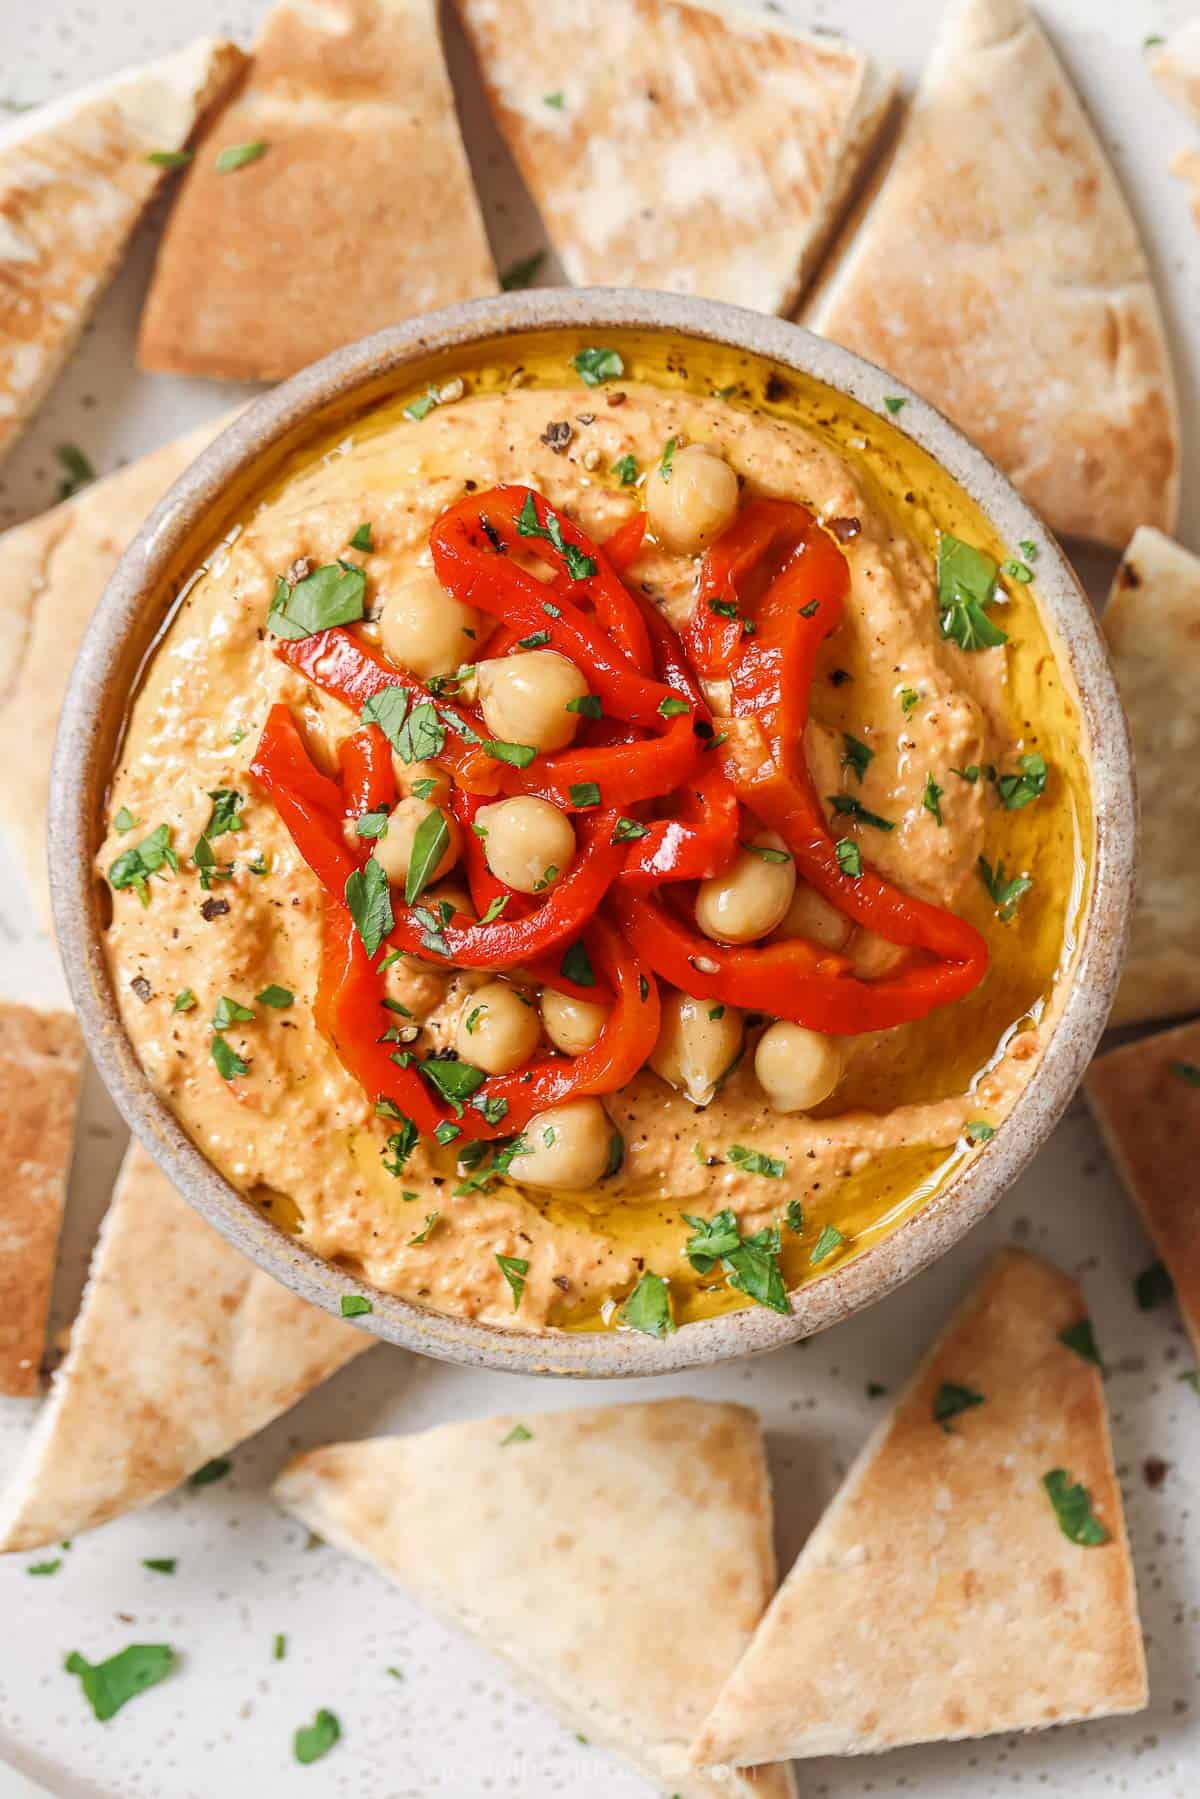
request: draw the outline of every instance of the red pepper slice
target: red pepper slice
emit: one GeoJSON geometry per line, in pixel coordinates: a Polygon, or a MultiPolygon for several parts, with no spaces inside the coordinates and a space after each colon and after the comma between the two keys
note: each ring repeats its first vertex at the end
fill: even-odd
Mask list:
{"type": "Polygon", "coordinates": [[[671,798],[675,816],[650,823],[646,837],[633,841],[620,880],[625,886],[643,893],[664,882],[704,879],[721,873],[730,866],[738,851],[739,809],[736,792],[720,767],[715,764],[690,781],[671,798]]]}
{"type": "Polygon", "coordinates": [[[342,740],[337,749],[347,813],[352,818],[358,818],[370,812],[391,811],[396,802],[396,783],[391,747],[379,726],[369,725],[342,740]]]}
{"type": "MultiPolygon", "coordinates": [[[[809,510],[786,500],[756,499],[744,506],[734,522],[706,552],[699,577],[695,607],[682,635],[692,664],[706,680],[729,677],[743,647],[743,621],[754,616],[753,590],[762,591],[772,564],[777,570],[795,551],[809,542],[816,524],[809,510]]],[[[844,560],[841,594],[847,585],[844,560]]]]}
{"type": "Polygon", "coordinates": [[[314,766],[288,707],[276,703],[271,709],[250,766],[251,772],[267,791],[305,861],[328,892],[341,902],[347,878],[359,866],[356,858],[346,844],[342,832],[344,805],[341,789],[314,766]]]}
{"type": "Polygon", "coordinates": [[[615,571],[622,576],[639,554],[647,526],[647,519],[644,510],[635,513],[611,533],[602,546],[605,557],[615,571]]]}

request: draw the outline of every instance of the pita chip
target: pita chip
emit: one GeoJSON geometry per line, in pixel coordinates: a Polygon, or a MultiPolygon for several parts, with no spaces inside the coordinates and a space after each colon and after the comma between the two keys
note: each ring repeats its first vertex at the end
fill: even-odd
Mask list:
{"type": "Polygon", "coordinates": [[[267,16],[249,77],[203,141],[168,221],[141,325],[138,358],[146,369],[249,380],[277,380],[347,343],[425,310],[498,290],[496,277],[459,131],[438,28],[436,0],[280,0],[267,16]],[[254,158],[223,172],[220,158],[261,147],[254,158]]]}
{"type": "Polygon", "coordinates": [[[1200,123],[1200,14],[1174,32],[1155,52],[1150,63],[1152,76],[1160,87],[1186,116],[1200,123]]]}
{"type": "Polygon", "coordinates": [[[80,1033],[73,1013],[41,1011],[0,1001],[0,1152],[5,1170],[5,1193],[0,1205],[0,1394],[29,1395],[36,1392],[73,1146],[74,1126],[84,1061],[80,1033]]]}
{"type": "Polygon", "coordinates": [[[119,75],[0,125],[0,457],[7,450],[43,398],[71,351],[116,268],[143,210],[167,174],[167,166],[148,158],[181,151],[201,114],[229,84],[244,58],[234,45],[206,38],[163,60],[119,75]]]}
{"type": "Polygon", "coordinates": [[[1136,532],[1118,569],[1103,622],[1132,735],[1141,809],[1140,857],[1129,952],[1111,1019],[1113,1025],[1164,1019],[1200,1009],[1200,910],[1195,903],[1200,864],[1195,828],[1195,779],[1200,760],[1200,560],[1159,532],[1144,527],[1136,532]]]}
{"type": "Polygon", "coordinates": [[[770,1490],[758,1418],[743,1407],[682,1399],[454,1423],[412,1436],[331,1445],[300,1456],[285,1469],[273,1490],[281,1505],[325,1539],[372,1565],[504,1659],[521,1682],[578,1732],[634,1762],[658,1788],[688,1799],[785,1799],[795,1790],[785,1769],[763,1769],[723,1785],[688,1770],[687,1746],[762,1615],[775,1583],[770,1490]]]}
{"type": "Polygon", "coordinates": [[[1200,1022],[1194,1022],[1126,1044],[1094,1060],[1085,1078],[1085,1091],[1107,1147],[1172,1278],[1181,1312],[1200,1359],[1200,1192],[1195,1175],[1200,1153],[1200,1022]]]}
{"type": "Polygon", "coordinates": [[[199,1468],[257,1432],[372,1343],[371,1337],[300,1299],[259,1270],[207,1225],[183,1200],[136,1142],[127,1154],[96,1248],[79,1315],[23,1460],[0,1502],[0,1551],[26,1550],[78,1534],[160,1498],[199,1468]]]}
{"type": "Polygon", "coordinates": [[[1140,1709],[1148,1698],[1133,1573],[1111,1452],[1100,1368],[1059,1338],[1087,1316],[1079,1287],[1057,1268],[1027,1253],[1006,1250],[991,1262],[864,1450],[807,1543],[703,1729],[693,1758],[703,1765],[888,1750],[896,1745],[1021,1730],[1140,1709]],[[1060,1504],[1096,1521],[1107,1536],[1089,1544],[1068,1538],[1045,1480],[1051,1475],[1060,1504]]]}
{"type": "Polygon", "coordinates": [[[0,536],[0,824],[16,851],[32,895],[40,926],[50,929],[45,832],[54,736],[72,665],[96,605],[121,554],[167,489],[229,420],[228,415],[87,488],[70,501],[0,536]]]}
{"type": "Polygon", "coordinates": [[[1171,172],[1184,183],[1188,190],[1190,206],[1198,229],[1200,229],[1200,150],[1186,150],[1179,153],[1170,164],[1171,172]]]}
{"type": "Polygon", "coordinates": [[[934,51],[882,182],[857,231],[846,239],[804,314],[810,327],[877,363],[930,398],[988,452],[1058,532],[1121,547],[1141,522],[1171,530],[1177,514],[1179,449],[1174,383],[1159,306],[1135,223],[1086,115],[1042,30],[1022,0],[950,0],[934,51]]]}
{"type": "Polygon", "coordinates": [[[783,18],[703,0],[456,0],[502,131],[572,282],[694,293],[773,313],[791,309],[864,166],[892,98],[893,86],[860,51],[834,36],[807,37],[783,18]]]}

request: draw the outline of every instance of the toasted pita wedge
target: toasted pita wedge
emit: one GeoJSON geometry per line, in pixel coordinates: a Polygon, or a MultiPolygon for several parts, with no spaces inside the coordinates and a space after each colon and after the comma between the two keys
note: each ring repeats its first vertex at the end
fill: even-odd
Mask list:
{"type": "Polygon", "coordinates": [[[1173,1279],[1180,1309],[1200,1359],[1200,1193],[1195,1173],[1200,1154],[1200,1022],[1194,1022],[1125,1045],[1096,1059],[1085,1077],[1085,1091],[1109,1151],[1173,1279]]]}
{"type": "Polygon", "coordinates": [[[5,1190],[0,1205],[0,1394],[28,1395],[36,1391],[73,1144],[74,1125],[84,1058],[78,1026],[73,1013],[40,1011],[0,1001],[0,1155],[5,1171],[5,1190]]]}
{"type": "Polygon", "coordinates": [[[244,59],[232,43],[202,39],[179,53],[138,70],[125,72],[54,104],[16,117],[0,126],[0,457],[4,454],[49,389],[113,274],[142,211],[168,172],[162,164],[147,160],[151,154],[177,152],[185,145],[201,113],[228,86],[244,59]]]}
{"type": "Polygon", "coordinates": [[[1178,154],[1171,163],[1171,172],[1185,184],[1189,191],[1190,205],[1196,225],[1200,229],[1200,150],[1186,150],[1178,154]]]}
{"type": "Polygon", "coordinates": [[[1197,16],[1171,35],[1165,44],[1157,49],[1150,63],[1151,73],[1160,87],[1185,114],[1200,123],[1200,16],[1197,16]]]}
{"type": "Polygon", "coordinates": [[[1200,858],[1194,823],[1195,772],[1200,754],[1200,559],[1155,530],[1138,529],[1119,566],[1103,621],[1132,734],[1141,806],[1141,855],[1129,954],[1111,1018],[1114,1024],[1163,1019],[1200,1009],[1200,908],[1195,904],[1200,858]]]}
{"type": "Polygon", "coordinates": [[[296,1297],[255,1267],[198,1217],[135,1142],[127,1154],[100,1236],[66,1359],[57,1373],[22,1464],[0,1503],[0,1551],[26,1550],[82,1532],[160,1498],[197,1469],[259,1430],[372,1343],[372,1338],[296,1297]]]}
{"type": "Polygon", "coordinates": [[[1060,1333],[1086,1316],[1080,1288],[1056,1268],[1028,1254],[1008,1250],[994,1260],[937,1341],[893,1411],[872,1437],[802,1551],[702,1732],[693,1757],[701,1765],[884,1750],[901,1744],[976,1736],[1135,1710],[1146,1704],[1147,1687],[1134,1581],[1111,1451],[1100,1369],[1060,1341],[1060,1333]],[[1108,1540],[1086,1547],[1064,1535],[1043,1479],[1055,1469],[1082,1485],[1108,1540]],[[934,1405],[949,1383],[966,1409],[937,1421],[934,1405]]]}
{"type": "Polygon", "coordinates": [[[267,17],[247,83],[205,137],[168,222],[141,326],[138,357],[144,368],[249,380],[282,378],[337,347],[417,313],[497,290],[497,281],[459,132],[438,30],[436,0],[280,0],[267,17]],[[217,158],[233,146],[266,145],[258,159],[222,173],[217,158]]]}
{"type": "Polygon", "coordinates": [[[1058,531],[1121,547],[1140,522],[1172,529],[1178,506],[1178,433],[1173,376],[1158,304],[1135,224],[1083,109],[1024,0],[951,0],[936,47],[879,192],[807,309],[805,323],[883,366],[933,400],[994,458],[1058,531]]]}
{"type": "Polygon", "coordinates": [[[505,1659],[523,1683],[579,1732],[633,1761],[657,1786],[689,1799],[737,1795],[782,1799],[794,1790],[785,1769],[764,1769],[723,1786],[688,1771],[687,1745],[755,1628],[775,1585],[770,1492],[758,1420],[743,1407],[683,1399],[451,1424],[413,1436],[332,1445],[299,1457],[281,1475],[274,1490],[279,1502],[327,1540],[372,1564],[505,1659]]]}
{"type": "Polygon", "coordinates": [[[633,286],[699,294],[770,312],[785,312],[795,303],[865,163],[893,93],[893,81],[878,74],[865,55],[835,37],[809,37],[780,17],[694,0],[457,0],[499,123],[569,275],[575,283],[633,286]]]}
{"type": "Polygon", "coordinates": [[[17,851],[42,928],[51,928],[46,869],[45,823],[54,735],[74,658],[96,605],[122,552],[170,485],[229,420],[230,414],[87,488],[75,498],[0,536],[0,823],[17,851]]]}

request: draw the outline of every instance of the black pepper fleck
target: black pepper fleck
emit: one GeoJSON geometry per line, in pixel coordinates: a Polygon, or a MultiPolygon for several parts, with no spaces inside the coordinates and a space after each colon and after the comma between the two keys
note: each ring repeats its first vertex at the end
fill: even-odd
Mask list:
{"type": "Polygon", "coordinates": [[[153,996],[149,980],[143,976],[136,976],[130,983],[132,991],[144,1003],[149,1003],[153,996]]]}
{"type": "Polygon", "coordinates": [[[216,918],[229,913],[230,905],[228,900],[210,897],[203,902],[200,908],[201,914],[205,920],[211,922],[216,918]]]}
{"type": "Polygon", "coordinates": [[[549,421],[540,441],[547,445],[555,454],[561,455],[565,454],[574,436],[574,430],[568,420],[549,421]]]}

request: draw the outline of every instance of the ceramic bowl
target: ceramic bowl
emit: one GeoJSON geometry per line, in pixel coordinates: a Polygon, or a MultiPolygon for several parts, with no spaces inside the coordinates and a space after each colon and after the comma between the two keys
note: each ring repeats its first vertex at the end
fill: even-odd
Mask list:
{"type": "Polygon", "coordinates": [[[1102,1030],[1120,970],[1133,880],[1136,827],[1131,755],[1126,725],[1094,615],[1067,561],[1041,522],[994,465],[932,406],[870,364],[788,322],[701,300],[630,291],[541,290],[465,304],[388,330],[339,351],[252,403],[176,482],[126,551],[95,614],[75,668],[60,722],[49,826],[54,917],[68,980],[95,1065],[126,1120],[189,1203],[231,1243],[297,1294],[334,1313],[349,1292],[371,1292],[373,1311],[358,1321],[370,1333],[420,1352],[487,1368],[596,1377],[657,1373],[764,1351],[835,1324],[880,1298],[948,1250],[993,1206],[1044,1142],[1074,1091],[1102,1030]],[[737,355],[774,370],[776,378],[811,377],[895,427],[884,397],[904,396],[902,431],[962,487],[1006,542],[1038,541],[1037,589],[1047,626],[1077,686],[1092,778],[1095,825],[1093,878],[1067,997],[1039,1068],[993,1139],[887,1236],[795,1294],[790,1317],[757,1306],[685,1325],[663,1341],[630,1332],[525,1334],[441,1315],[369,1288],[285,1235],[235,1191],[196,1148],[152,1089],[123,1030],[102,951],[105,895],[93,875],[102,804],[137,674],[162,627],[171,593],[168,577],[190,545],[201,543],[238,491],[287,454],[320,414],[447,374],[491,344],[563,332],[576,346],[603,340],[604,331],[633,331],[670,353],[737,355]]]}

